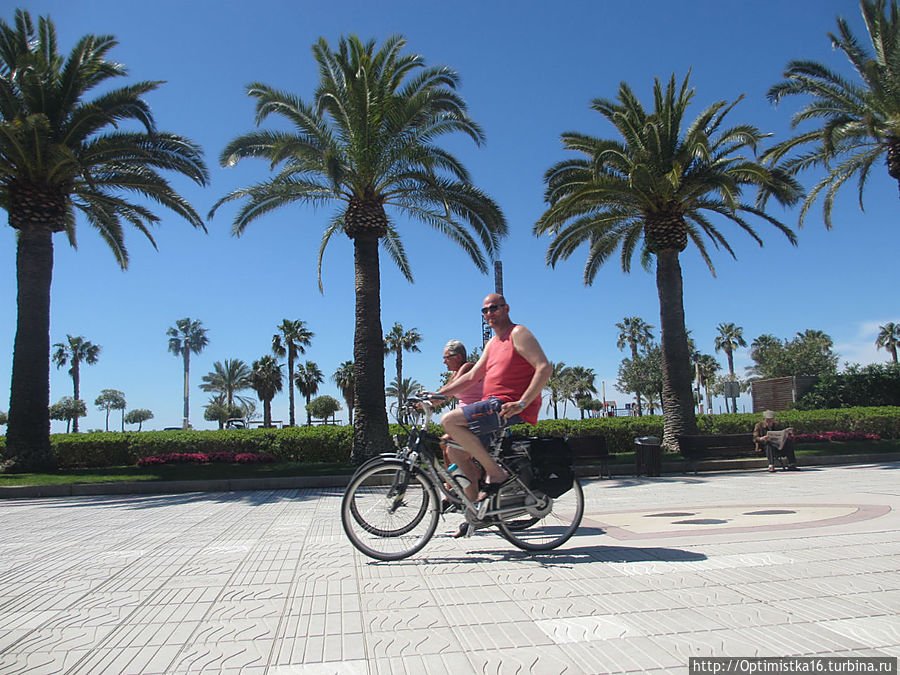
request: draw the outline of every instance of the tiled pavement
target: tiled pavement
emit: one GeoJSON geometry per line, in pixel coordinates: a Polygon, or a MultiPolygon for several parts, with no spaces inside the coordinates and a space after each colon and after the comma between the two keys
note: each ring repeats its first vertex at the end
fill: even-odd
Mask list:
{"type": "Polygon", "coordinates": [[[900,656],[900,463],[808,469],[797,474],[744,472],[585,482],[586,516],[580,532],[559,551],[537,555],[519,551],[488,529],[462,541],[450,538],[459,517],[448,517],[427,547],[413,559],[381,564],[359,555],[345,539],[339,520],[340,489],[330,488],[164,495],[74,497],[0,501],[0,673],[349,673],[685,673],[689,656],[900,656]]]}

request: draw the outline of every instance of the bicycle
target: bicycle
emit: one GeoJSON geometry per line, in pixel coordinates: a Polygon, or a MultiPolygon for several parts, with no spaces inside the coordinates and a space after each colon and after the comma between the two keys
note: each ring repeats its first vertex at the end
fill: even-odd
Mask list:
{"type": "Polygon", "coordinates": [[[514,441],[505,429],[495,432],[487,445],[494,457],[512,478],[496,493],[480,501],[471,501],[455,475],[440,462],[439,436],[427,431],[432,415],[431,400],[447,400],[444,396],[423,392],[407,400],[405,411],[422,419],[405,428],[406,437],[396,450],[368,460],[353,475],[342,499],[341,514],[343,528],[354,547],[367,556],[384,561],[400,560],[419,552],[434,535],[444,508],[441,501],[463,513],[469,525],[468,531],[496,526],[505,539],[521,549],[534,551],[551,550],[563,544],[575,533],[582,519],[584,507],[583,490],[573,471],[571,486],[565,485],[559,490],[546,489],[558,494],[554,497],[541,489],[542,482],[533,475],[528,441],[514,441]]]}

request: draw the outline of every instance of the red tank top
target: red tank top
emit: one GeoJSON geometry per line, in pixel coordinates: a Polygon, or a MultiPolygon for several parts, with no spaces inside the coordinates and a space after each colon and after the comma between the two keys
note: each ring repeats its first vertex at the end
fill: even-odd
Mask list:
{"type": "MultiPolygon", "coordinates": [[[[515,350],[511,336],[514,325],[502,338],[496,335],[490,341],[487,351],[486,372],[483,382],[483,394],[485,398],[493,396],[504,402],[517,401],[522,397],[532,380],[535,370],[528,361],[515,350]]],[[[520,415],[528,424],[536,424],[542,398],[539,394],[525,409],[520,415]]]]}

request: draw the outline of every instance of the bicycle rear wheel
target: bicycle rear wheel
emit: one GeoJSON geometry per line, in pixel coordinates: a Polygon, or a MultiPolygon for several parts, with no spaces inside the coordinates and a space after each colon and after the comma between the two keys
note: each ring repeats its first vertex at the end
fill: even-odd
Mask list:
{"type": "Polygon", "coordinates": [[[439,517],[439,503],[434,487],[426,476],[399,462],[386,461],[371,466],[358,473],[350,482],[342,502],[341,517],[344,530],[353,545],[366,556],[386,561],[403,559],[421,550],[435,532],[439,517]]]}
{"type": "Polygon", "coordinates": [[[551,498],[541,493],[534,493],[540,497],[538,503],[526,507],[531,516],[522,516],[510,521],[501,521],[498,525],[501,534],[512,544],[525,550],[550,550],[562,545],[574,534],[580,524],[584,509],[584,501],[582,489],[576,477],[571,489],[557,498],[551,498]]]}

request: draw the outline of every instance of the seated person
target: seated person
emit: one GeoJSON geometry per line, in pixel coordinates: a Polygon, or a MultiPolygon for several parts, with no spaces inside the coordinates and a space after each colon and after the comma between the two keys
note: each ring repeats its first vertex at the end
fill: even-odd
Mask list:
{"type": "MultiPolygon", "coordinates": [[[[474,363],[467,360],[466,348],[461,341],[453,339],[446,344],[443,351],[443,361],[451,375],[446,384],[453,383],[456,379],[465,374],[474,367],[474,363]]],[[[482,381],[476,381],[467,388],[454,392],[454,396],[462,407],[482,400],[482,381]]],[[[446,443],[451,437],[447,434],[443,434],[440,445],[443,451],[445,466],[449,466],[453,463],[448,454],[448,448],[446,443]]],[[[473,476],[481,473],[481,469],[473,464],[471,468],[463,469],[464,474],[473,476]]],[[[456,458],[461,462],[474,462],[467,456],[456,458]]],[[[446,503],[443,508],[447,508],[446,503]]]]}
{"type": "Polygon", "coordinates": [[[763,413],[763,419],[754,426],[753,433],[753,439],[757,452],[765,452],[768,460],[768,472],[775,472],[774,464],[776,456],[786,456],[788,461],[788,470],[794,471],[799,470],[796,464],[792,435],[793,430],[775,422],[775,412],[766,409],[763,413]],[[783,431],[787,432],[782,446],[768,435],[768,431],[783,431]]]}

